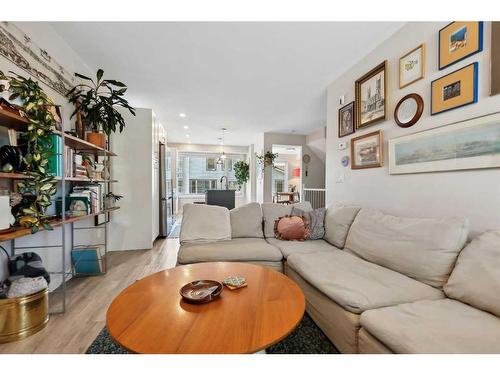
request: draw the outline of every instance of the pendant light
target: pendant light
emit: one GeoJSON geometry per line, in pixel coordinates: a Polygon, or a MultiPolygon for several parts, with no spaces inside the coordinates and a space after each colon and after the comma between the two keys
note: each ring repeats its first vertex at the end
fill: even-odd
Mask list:
{"type": "Polygon", "coordinates": [[[224,139],[225,131],[227,130],[226,128],[222,128],[222,135],[220,139],[221,141],[221,154],[217,160],[217,164],[219,165],[223,165],[225,161],[226,157],[224,150],[224,139]]]}

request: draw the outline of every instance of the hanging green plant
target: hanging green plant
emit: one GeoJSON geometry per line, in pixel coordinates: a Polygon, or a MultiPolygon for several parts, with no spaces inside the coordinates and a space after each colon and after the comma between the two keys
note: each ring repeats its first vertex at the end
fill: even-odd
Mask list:
{"type": "Polygon", "coordinates": [[[241,189],[242,185],[249,181],[249,164],[244,161],[237,161],[234,165],[235,177],[236,179],[240,189],[241,189]]]}
{"type": "Polygon", "coordinates": [[[29,120],[26,134],[27,152],[23,159],[26,166],[25,172],[29,178],[17,184],[19,190],[22,194],[31,195],[34,199],[27,200],[27,204],[18,211],[16,219],[18,224],[31,228],[32,233],[36,233],[42,227],[47,230],[52,230],[45,212],[51,204],[51,197],[57,192],[56,179],[46,171],[52,153],[50,150],[52,145],[47,140],[47,136],[56,129],[56,121],[50,109],[54,104],[50,98],[45,94],[37,82],[31,79],[23,77],[13,72],[8,72],[12,75],[6,75],[0,70],[0,81],[7,81],[9,86],[0,85],[0,93],[7,91],[10,92],[9,100],[19,100],[24,104],[21,114],[29,120]]]}
{"type": "Polygon", "coordinates": [[[278,156],[278,154],[276,153],[272,153],[271,151],[267,151],[266,153],[262,155],[257,155],[256,153],[256,159],[257,157],[258,161],[262,166],[262,167],[264,171],[265,167],[272,166],[274,165],[274,161],[278,156]]]}

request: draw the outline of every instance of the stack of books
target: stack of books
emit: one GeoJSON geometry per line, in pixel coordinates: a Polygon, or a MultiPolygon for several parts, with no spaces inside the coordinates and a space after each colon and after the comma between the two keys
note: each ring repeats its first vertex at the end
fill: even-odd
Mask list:
{"type": "Polygon", "coordinates": [[[74,154],[73,163],[74,163],[73,170],[73,175],[74,177],[83,178],[87,178],[87,171],[85,167],[83,165],[83,159],[82,155],[76,154],[74,154]]]}
{"type": "Polygon", "coordinates": [[[65,168],[64,166],[65,177],[74,177],[74,164],[75,150],[68,146],[64,146],[65,152],[65,168]]]}
{"type": "Polygon", "coordinates": [[[51,134],[39,140],[39,141],[47,146],[48,150],[51,154],[48,159],[47,171],[50,175],[55,176],[62,177],[62,160],[63,144],[62,139],[59,135],[51,134]]]}
{"type": "Polygon", "coordinates": [[[89,203],[89,210],[88,214],[94,213],[98,213],[104,209],[103,203],[104,201],[103,196],[103,188],[101,184],[91,184],[93,185],[77,186],[73,187],[73,193],[70,194],[70,197],[80,197],[87,198],[89,203]]]}

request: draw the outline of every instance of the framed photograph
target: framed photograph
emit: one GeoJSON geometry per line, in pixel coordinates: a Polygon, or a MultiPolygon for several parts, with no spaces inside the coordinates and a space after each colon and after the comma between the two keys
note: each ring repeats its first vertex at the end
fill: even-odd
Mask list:
{"type": "Polygon", "coordinates": [[[491,53],[490,51],[491,65],[490,72],[491,76],[490,95],[495,95],[500,94],[500,22],[492,22],[491,25],[491,53]]]}
{"type": "Polygon", "coordinates": [[[482,51],[483,47],[483,22],[474,21],[472,22],[453,22],[443,28],[439,32],[439,69],[441,70],[476,53],[482,51]]]}
{"type": "Polygon", "coordinates": [[[373,132],[357,137],[351,139],[351,169],[359,169],[381,167],[383,163],[383,145],[382,134],[380,130],[373,132]]]}
{"type": "Polygon", "coordinates": [[[339,138],[355,133],[355,129],[354,116],[355,118],[354,109],[354,102],[352,102],[339,109],[338,116],[338,134],[339,138]]]}
{"type": "Polygon", "coordinates": [[[216,159],[212,157],[206,159],[206,171],[216,171],[217,169],[216,159]]]}
{"type": "Polygon", "coordinates": [[[431,82],[431,115],[435,115],[443,112],[477,102],[478,98],[478,63],[476,62],[446,75],[431,82]]]}
{"type": "Polygon", "coordinates": [[[397,174],[416,173],[500,167],[500,113],[480,117],[397,138],[389,140],[389,174],[397,174]]]}
{"type": "Polygon", "coordinates": [[[403,56],[399,60],[399,89],[403,88],[425,77],[425,44],[422,44],[417,47],[403,56]]]}
{"type": "Polygon", "coordinates": [[[380,64],[355,82],[355,121],[357,129],[372,125],[378,122],[385,120],[387,115],[387,95],[386,72],[387,60],[380,64]]]}

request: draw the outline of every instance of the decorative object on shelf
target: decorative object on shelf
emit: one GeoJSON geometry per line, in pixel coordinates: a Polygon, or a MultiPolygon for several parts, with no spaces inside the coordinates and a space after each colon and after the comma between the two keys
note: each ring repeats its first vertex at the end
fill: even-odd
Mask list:
{"type": "Polygon", "coordinates": [[[403,97],[398,103],[394,111],[394,118],[398,126],[404,128],[408,128],[416,124],[422,115],[424,107],[424,102],[421,96],[415,93],[411,93],[403,97]]]}
{"type": "Polygon", "coordinates": [[[347,167],[349,164],[350,159],[348,155],[346,155],[341,158],[341,164],[343,167],[347,167]]]}
{"type": "Polygon", "coordinates": [[[105,195],[104,208],[107,209],[113,208],[115,207],[117,202],[123,198],[123,196],[121,195],[115,195],[114,193],[110,192],[105,195]]]}
{"type": "Polygon", "coordinates": [[[435,80],[431,84],[431,115],[435,115],[443,112],[478,102],[478,63],[475,62],[460,69],[435,80]]]}
{"type": "Polygon", "coordinates": [[[5,145],[0,148],[0,164],[2,167],[3,172],[20,172],[24,170],[23,165],[23,157],[22,152],[20,148],[16,146],[5,145]]]}
{"type": "Polygon", "coordinates": [[[76,246],[71,252],[71,258],[73,271],[75,275],[96,275],[101,274],[105,272],[104,260],[103,258],[104,254],[104,250],[99,246],[76,246]]]}
{"type": "Polygon", "coordinates": [[[490,72],[491,76],[490,81],[490,95],[495,95],[500,94],[500,21],[491,21],[491,33],[490,66],[490,72]]]}
{"type": "Polygon", "coordinates": [[[2,230],[9,229],[12,224],[11,219],[12,214],[11,213],[11,208],[10,197],[7,191],[3,189],[1,190],[0,191],[0,230],[2,230]]]}
{"type": "Polygon", "coordinates": [[[406,54],[399,59],[399,88],[401,89],[425,77],[425,44],[422,44],[417,47],[406,54]]]}
{"type": "Polygon", "coordinates": [[[274,162],[278,155],[277,153],[272,153],[271,151],[267,151],[264,155],[257,155],[256,153],[256,157],[258,161],[262,166],[262,170],[263,170],[267,167],[271,166],[272,167],[274,166],[274,162]]]}
{"type": "Polygon", "coordinates": [[[387,68],[387,61],[384,61],[355,82],[355,119],[356,129],[366,127],[385,120],[387,116],[387,84],[386,80],[387,68]]]}
{"type": "Polygon", "coordinates": [[[75,72],[75,76],[89,82],[88,84],[79,84],[72,88],[66,95],[69,99],[69,102],[75,104],[75,109],[71,116],[71,118],[80,114],[85,128],[90,131],[87,135],[87,141],[101,148],[105,148],[106,136],[117,130],[117,125],[121,133],[125,125],[123,117],[115,107],[121,107],[128,109],[131,114],[135,116],[135,109],[129,105],[128,101],[123,96],[127,89],[125,84],[115,80],[103,79],[104,71],[100,68],[96,74],[96,80],[75,72]]]}
{"type": "Polygon", "coordinates": [[[355,133],[355,118],[354,107],[356,103],[352,102],[339,109],[338,114],[338,136],[339,138],[355,133]]]}
{"type": "Polygon", "coordinates": [[[27,128],[27,152],[23,159],[26,165],[25,172],[29,178],[22,182],[18,182],[17,186],[21,193],[28,193],[36,196],[36,200],[23,208],[16,219],[23,225],[30,227],[33,234],[41,227],[47,230],[52,230],[45,212],[51,204],[51,198],[57,191],[55,178],[48,173],[47,168],[51,154],[46,143],[40,141],[40,139],[52,133],[56,128],[57,123],[49,108],[55,105],[35,81],[23,77],[14,73],[8,76],[0,71],[0,80],[6,80],[9,84],[8,90],[10,94],[9,100],[20,99],[24,105],[22,113],[29,121],[27,128]]]}
{"type": "Polygon", "coordinates": [[[439,45],[438,49],[439,55],[439,69],[441,70],[453,64],[479,52],[483,49],[483,21],[472,21],[470,22],[452,22],[439,31],[439,45]]]}
{"type": "Polygon", "coordinates": [[[309,176],[308,175],[308,166],[311,160],[311,158],[309,154],[304,154],[302,157],[302,162],[304,163],[305,167],[305,177],[309,176]]]}
{"type": "Polygon", "coordinates": [[[212,301],[219,297],[223,290],[223,286],[220,282],[213,280],[196,280],[185,285],[180,289],[180,293],[184,301],[195,304],[207,303],[212,301]]]}
{"type": "Polygon", "coordinates": [[[494,114],[467,120],[409,135],[389,140],[389,174],[395,174],[429,172],[500,167],[500,113],[494,114]]]}
{"type": "Polygon", "coordinates": [[[12,22],[0,22],[0,54],[7,59],[36,79],[45,83],[59,93],[64,96],[74,84],[75,80],[71,73],[69,72],[60,64],[51,57],[44,48],[39,46],[26,34],[21,30],[12,22]]]}
{"type": "Polygon", "coordinates": [[[382,132],[380,130],[360,136],[351,139],[351,169],[361,169],[379,167],[383,166],[383,147],[382,132]]]}
{"type": "Polygon", "coordinates": [[[246,183],[248,182],[249,178],[249,164],[244,161],[239,160],[241,161],[237,161],[234,165],[234,170],[235,176],[237,183],[240,188],[246,183]]]}

